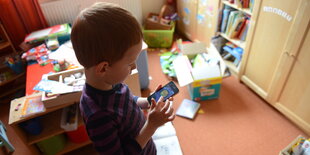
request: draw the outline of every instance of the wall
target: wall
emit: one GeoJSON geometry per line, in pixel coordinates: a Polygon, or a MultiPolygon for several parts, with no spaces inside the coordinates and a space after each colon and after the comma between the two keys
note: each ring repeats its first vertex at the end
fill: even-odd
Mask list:
{"type": "Polygon", "coordinates": [[[142,6],[142,11],[143,19],[145,19],[145,18],[148,14],[149,12],[158,13],[159,13],[162,6],[162,5],[166,3],[166,0],[141,0],[142,6]]]}

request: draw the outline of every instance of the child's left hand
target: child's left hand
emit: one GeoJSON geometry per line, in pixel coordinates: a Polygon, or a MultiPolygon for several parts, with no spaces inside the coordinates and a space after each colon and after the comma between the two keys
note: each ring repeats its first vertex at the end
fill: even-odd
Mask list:
{"type": "MultiPolygon", "coordinates": [[[[138,104],[140,108],[145,109],[149,109],[151,107],[149,102],[148,102],[147,98],[143,97],[139,97],[137,101],[137,105],[138,104]]],[[[162,88],[162,86],[160,85],[158,85],[154,92],[150,93],[152,94],[158,90],[162,88]]]]}

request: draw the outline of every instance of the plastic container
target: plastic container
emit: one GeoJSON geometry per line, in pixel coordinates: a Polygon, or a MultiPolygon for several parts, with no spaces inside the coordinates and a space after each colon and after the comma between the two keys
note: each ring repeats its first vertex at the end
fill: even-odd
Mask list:
{"type": "Polygon", "coordinates": [[[173,40],[173,36],[175,29],[175,23],[171,23],[173,24],[172,29],[168,30],[146,30],[143,28],[142,32],[143,30],[144,41],[147,43],[148,47],[157,48],[167,48],[171,47],[173,40]]]}
{"type": "Polygon", "coordinates": [[[149,80],[148,63],[147,51],[146,49],[142,51],[139,56],[137,62],[137,67],[139,75],[139,80],[141,89],[147,89],[149,85],[149,80]]]}
{"type": "Polygon", "coordinates": [[[32,135],[37,135],[41,133],[42,131],[42,126],[40,122],[39,118],[34,118],[32,119],[21,123],[18,125],[28,133],[32,135]]]}
{"type": "Polygon", "coordinates": [[[88,137],[86,129],[84,125],[80,125],[82,126],[79,126],[77,130],[73,131],[70,131],[66,132],[66,134],[69,140],[74,143],[82,143],[87,141],[88,139],[89,141],[89,137],[88,137]]]}
{"type": "Polygon", "coordinates": [[[66,138],[65,138],[64,134],[59,134],[61,135],[57,135],[45,140],[43,140],[37,143],[36,144],[42,153],[48,155],[54,155],[61,151],[65,146],[66,142],[66,138]]]}
{"type": "Polygon", "coordinates": [[[61,122],[60,126],[66,131],[72,131],[77,130],[78,126],[78,111],[77,104],[74,104],[70,106],[63,109],[62,111],[61,122]]]}

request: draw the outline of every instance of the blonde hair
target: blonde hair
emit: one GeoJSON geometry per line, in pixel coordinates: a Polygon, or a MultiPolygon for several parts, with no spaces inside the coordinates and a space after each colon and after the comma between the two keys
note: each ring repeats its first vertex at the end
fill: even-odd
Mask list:
{"type": "Polygon", "coordinates": [[[130,12],[124,9],[117,5],[109,3],[99,2],[84,10],[80,12],[75,21],[72,28],[71,37],[72,44],[77,58],[80,64],[87,68],[94,66],[103,61],[107,61],[111,64],[121,59],[126,51],[132,46],[137,44],[141,41],[143,37],[139,23],[137,21],[130,12]]]}

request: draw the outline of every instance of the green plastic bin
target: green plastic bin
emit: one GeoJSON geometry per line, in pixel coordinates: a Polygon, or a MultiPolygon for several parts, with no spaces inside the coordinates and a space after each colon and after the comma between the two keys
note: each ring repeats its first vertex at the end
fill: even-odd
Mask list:
{"type": "Polygon", "coordinates": [[[42,153],[46,155],[54,155],[61,151],[65,147],[66,141],[65,135],[63,134],[59,134],[61,135],[57,135],[45,140],[43,140],[37,143],[36,144],[42,153]]]}
{"type": "Polygon", "coordinates": [[[171,47],[173,40],[173,36],[175,29],[175,23],[172,23],[173,25],[171,29],[172,30],[145,30],[143,27],[143,32],[144,40],[148,46],[148,47],[155,48],[167,48],[171,47]]]}

